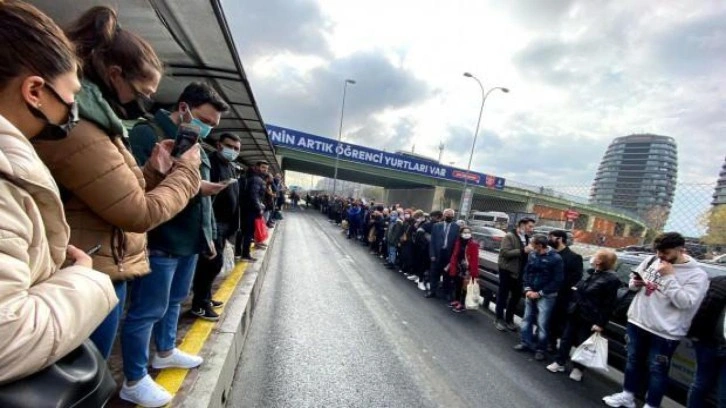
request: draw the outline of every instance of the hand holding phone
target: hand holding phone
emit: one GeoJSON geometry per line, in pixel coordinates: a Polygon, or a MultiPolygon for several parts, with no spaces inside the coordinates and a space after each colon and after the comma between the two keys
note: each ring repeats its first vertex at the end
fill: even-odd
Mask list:
{"type": "Polygon", "coordinates": [[[181,123],[178,128],[174,146],[171,153],[172,157],[179,158],[193,146],[197,144],[201,130],[198,126],[187,123],[181,123]]]}

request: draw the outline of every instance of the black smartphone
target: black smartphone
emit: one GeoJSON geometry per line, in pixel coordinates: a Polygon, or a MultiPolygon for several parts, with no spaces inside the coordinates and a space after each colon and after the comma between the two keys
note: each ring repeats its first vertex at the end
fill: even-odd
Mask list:
{"type": "Polygon", "coordinates": [[[95,246],[86,251],[86,254],[90,256],[94,255],[95,254],[101,249],[102,245],[100,244],[99,244],[95,246]]]}
{"type": "Polygon", "coordinates": [[[634,278],[637,280],[643,280],[643,279],[639,272],[638,272],[634,270],[631,272],[634,274],[634,278]]]}
{"type": "Polygon", "coordinates": [[[186,123],[179,124],[179,126],[175,140],[175,143],[171,153],[172,157],[178,158],[191,148],[196,145],[199,139],[200,127],[186,123]]]}

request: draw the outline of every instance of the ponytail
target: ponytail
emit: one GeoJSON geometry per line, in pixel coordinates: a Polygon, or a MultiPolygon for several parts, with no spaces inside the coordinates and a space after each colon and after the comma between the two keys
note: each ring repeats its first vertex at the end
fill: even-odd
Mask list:
{"type": "Polygon", "coordinates": [[[135,33],[122,29],[118,21],[118,16],[115,10],[106,6],[96,6],[85,12],[67,31],[67,35],[75,44],[78,57],[82,60],[84,72],[94,80],[99,80],[107,67],[113,65],[119,66],[127,78],[132,79],[149,78],[156,72],[162,73],[163,65],[149,43],[135,33]]]}

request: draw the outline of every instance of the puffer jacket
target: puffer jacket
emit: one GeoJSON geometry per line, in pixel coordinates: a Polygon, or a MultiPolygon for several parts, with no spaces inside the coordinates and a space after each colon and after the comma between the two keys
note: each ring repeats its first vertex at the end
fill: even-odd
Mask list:
{"type": "Polygon", "coordinates": [[[65,220],[57,186],[28,141],[9,121],[0,115],[0,384],[16,380],[38,371],[52,364],[80,345],[95,329],[118,302],[112,283],[106,275],[82,266],[61,267],[65,260],[70,230],[65,220]]]}
{"type": "Polygon", "coordinates": [[[33,142],[38,153],[62,188],[67,219],[72,231],[71,243],[81,248],[89,248],[101,243],[101,249],[93,258],[95,268],[110,275],[113,281],[128,280],[145,275],[150,271],[146,250],[146,232],[172,218],[183,209],[199,190],[200,174],[195,165],[179,160],[165,177],[152,168],[149,162],[141,170],[125,144],[126,130],[95,84],[83,80],[83,87],[77,98],[81,120],[64,140],[53,141],[45,140],[33,142]]]}

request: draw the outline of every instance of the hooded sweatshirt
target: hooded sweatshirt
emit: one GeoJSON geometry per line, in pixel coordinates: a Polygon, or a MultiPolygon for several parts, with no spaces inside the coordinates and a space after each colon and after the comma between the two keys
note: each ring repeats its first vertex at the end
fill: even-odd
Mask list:
{"type": "Polygon", "coordinates": [[[647,285],[654,289],[649,291],[645,286],[636,289],[632,275],[630,282],[630,289],[638,291],[628,311],[628,321],[633,324],[647,331],[664,338],[672,340],[681,340],[687,333],[692,321],[707,291],[709,286],[707,273],[699,267],[698,263],[690,257],[686,256],[687,262],[682,264],[673,264],[674,274],[663,276],[657,272],[661,262],[658,257],[648,266],[652,258],[645,259],[636,270],[647,285]]]}

